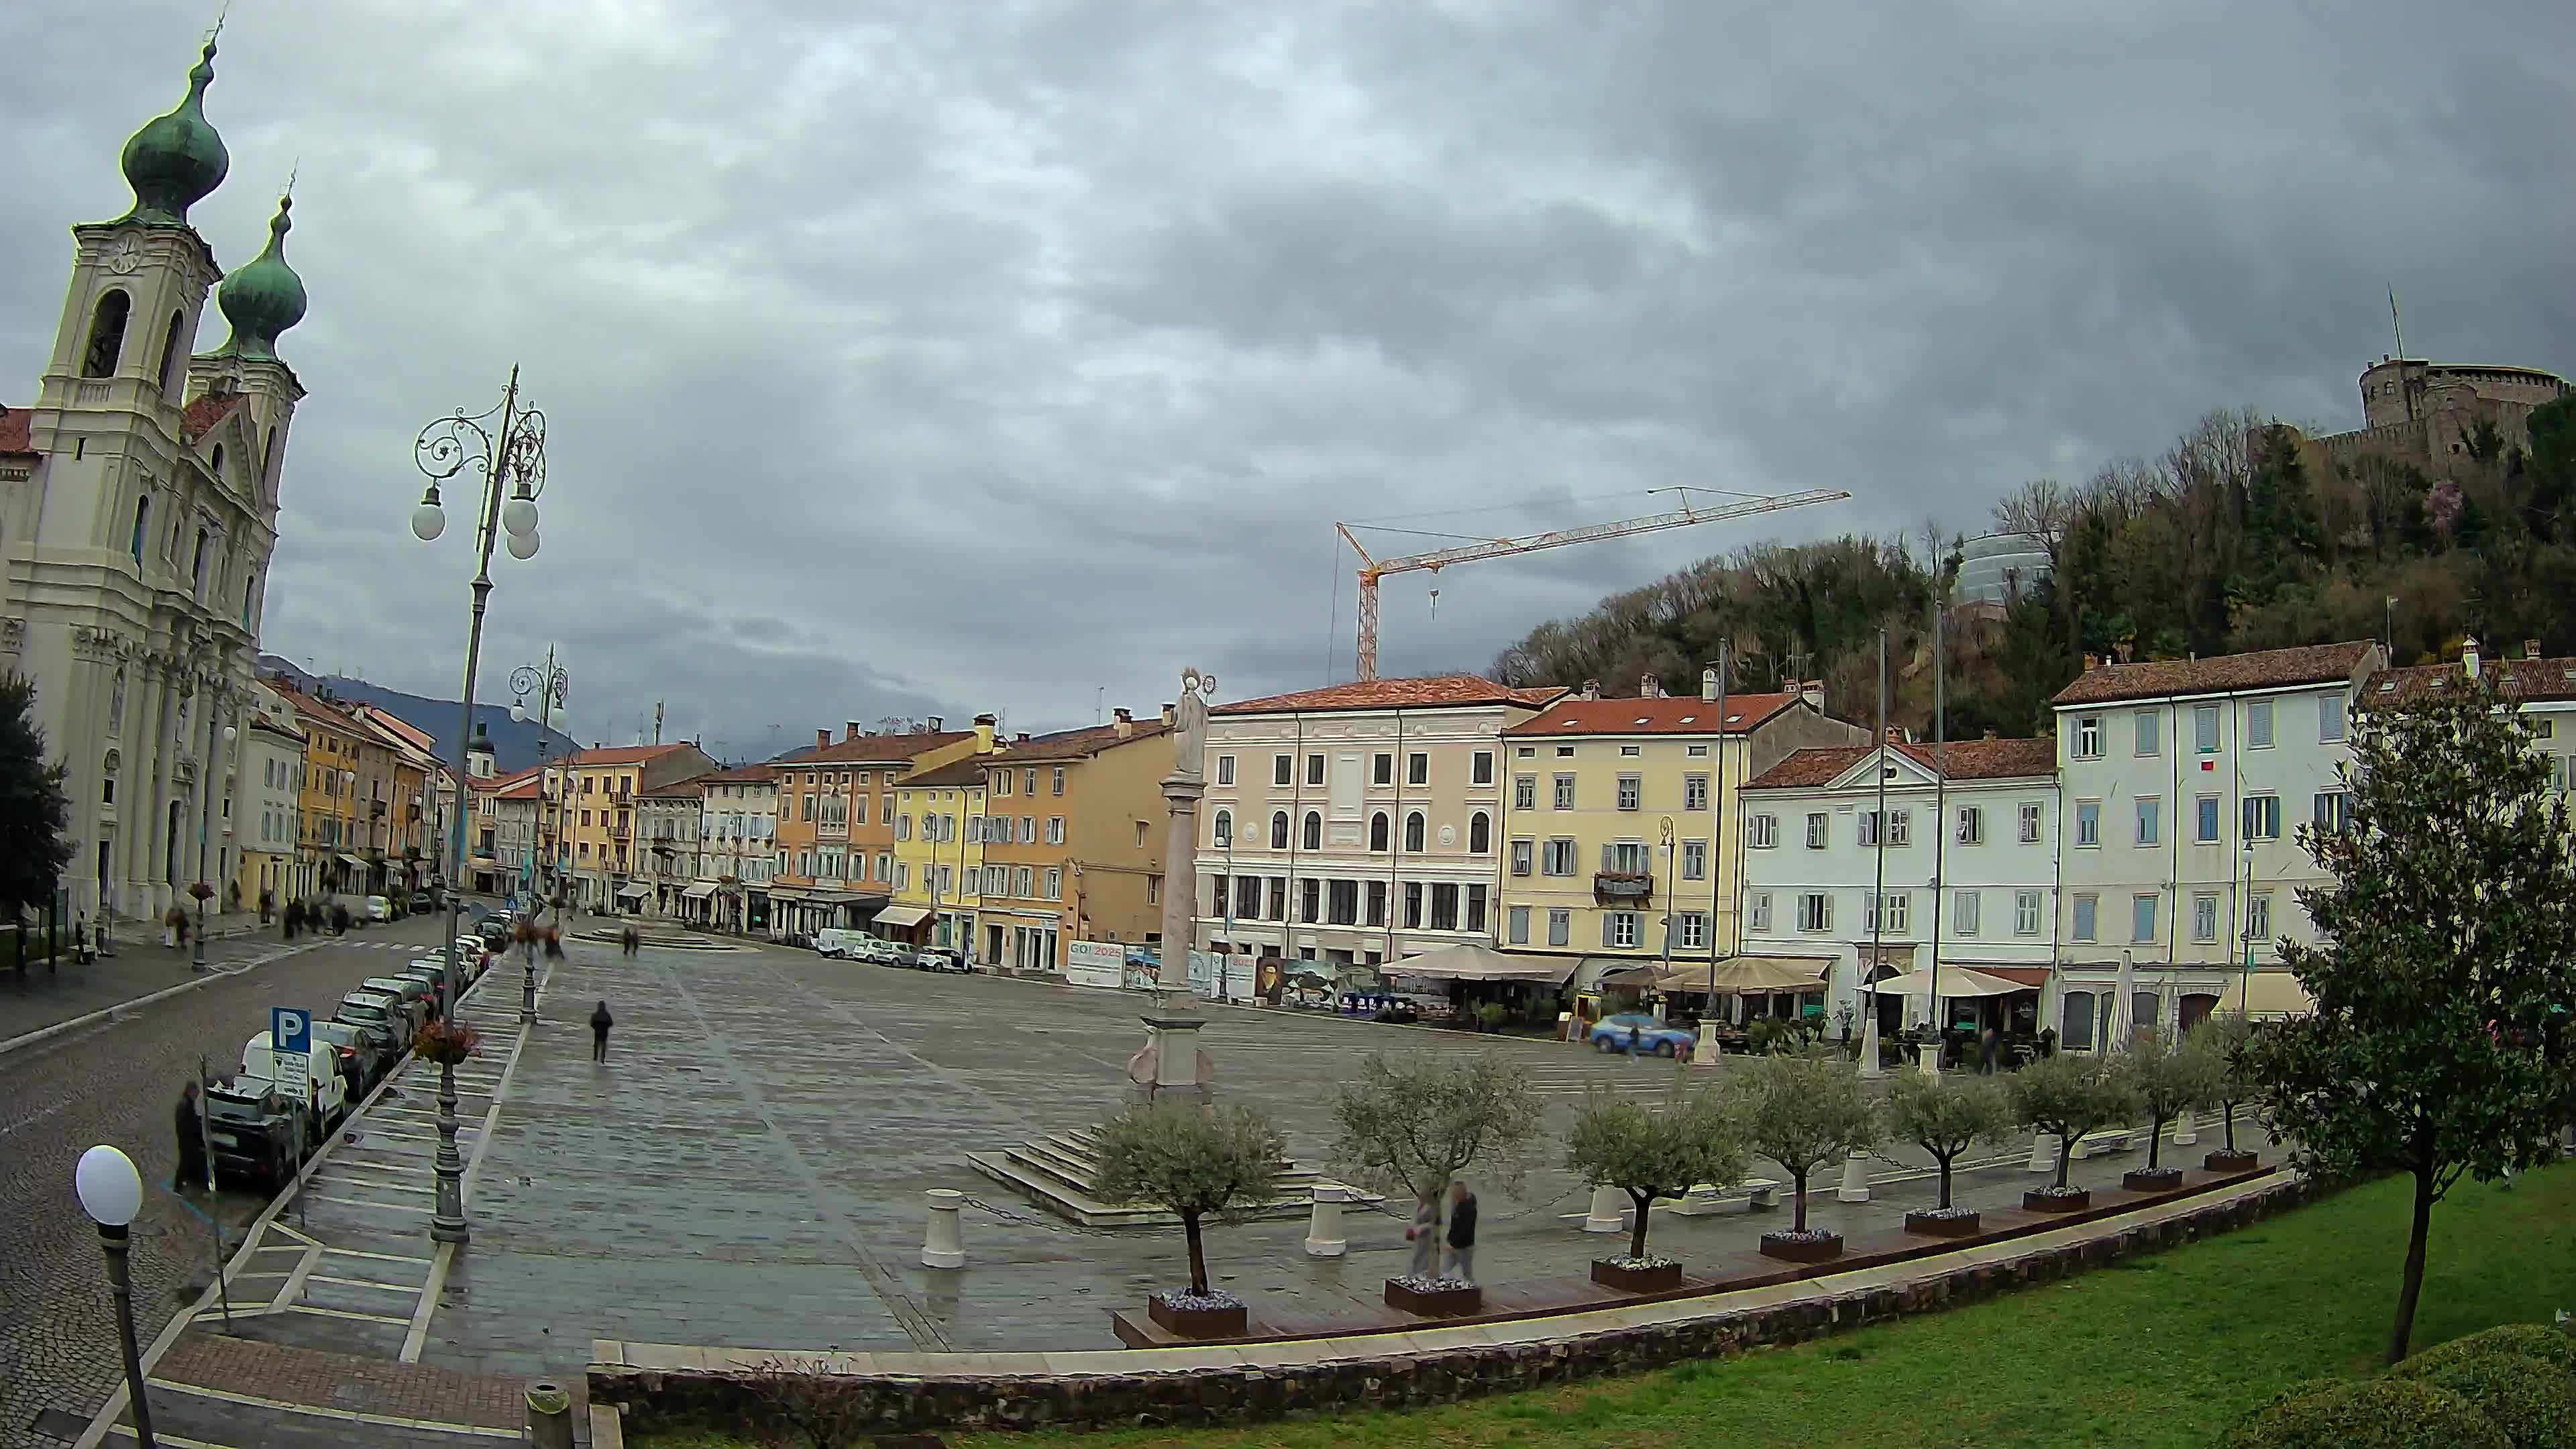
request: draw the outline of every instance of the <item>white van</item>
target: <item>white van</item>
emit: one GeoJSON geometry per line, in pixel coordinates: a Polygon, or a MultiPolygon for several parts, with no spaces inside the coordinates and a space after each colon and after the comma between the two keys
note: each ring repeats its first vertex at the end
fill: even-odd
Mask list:
{"type": "Polygon", "coordinates": [[[289,1096],[301,1096],[315,1111],[317,1119],[316,1137],[331,1130],[347,1115],[349,1104],[335,1053],[327,1042],[316,1042],[318,1050],[305,1054],[305,1073],[311,1088],[301,1092],[291,1070],[283,1081],[269,1031],[264,1030],[248,1040],[243,1049],[242,1075],[270,1083],[289,1096]]]}
{"type": "Polygon", "coordinates": [[[859,957],[866,943],[872,939],[866,932],[837,928],[826,928],[815,932],[813,939],[814,948],[819,954],[838,959],[859,957]]]}

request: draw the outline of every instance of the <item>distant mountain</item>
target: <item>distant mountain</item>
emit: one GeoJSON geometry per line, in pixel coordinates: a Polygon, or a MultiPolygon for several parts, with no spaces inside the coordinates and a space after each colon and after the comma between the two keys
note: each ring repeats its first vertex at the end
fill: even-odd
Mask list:
{"type": "MultiPolygon", "coordinates": [[[[306,690],[326,689],[346,702],[374,704],[435,738],[440,759],[452,762],[457,758],[458,702],[415,695],[340,676],[315,674],[276,656],[261,655],[258,667],[263,678],[284,674],[306,690]]],[[[545,757],[559,759],[578,746],[574,739],[560,730],[541,731],[536,721],[513,722],[508,705],[485,702],[477,707],[477,717],[493,744],[497,769],[504,775],[539,763],[541,739],[546,743],[545,757]]]]}

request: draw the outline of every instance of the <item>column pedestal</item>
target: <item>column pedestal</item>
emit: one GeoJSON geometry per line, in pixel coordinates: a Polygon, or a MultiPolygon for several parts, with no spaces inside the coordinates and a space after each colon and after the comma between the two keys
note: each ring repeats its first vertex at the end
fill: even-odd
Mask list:
{"type": "Polygon", "coordinates": [[[1616,1187],[1604,1185],[1594,1187],[1583,1229],[1586,1233],[1618,1233],[1625,1229],[1625,1216],[1631,1205],[1631,1200],[1626,1192],[1616,1187]]]}
{"type": "Polygon", "coordinates": [[[1308,1256],[1322,1258],[1343,1256],[1348,1250],[1343,1225],[1344,1204],[1349,1194],[1348,1188],[1334,1184],[1317,1184],[1311,1190],[1311,1206],[1309,1231],[1304,1241],[1304,1250],[1308,1256]]]}
{"type": "Polygon", "coordinates": [[[1863,1203],[1871,1200],[1865,1154],[1854,1152],[1846,1156],[1836,1196],[1838,1201],[1849,1203],[1863,1203]]]}

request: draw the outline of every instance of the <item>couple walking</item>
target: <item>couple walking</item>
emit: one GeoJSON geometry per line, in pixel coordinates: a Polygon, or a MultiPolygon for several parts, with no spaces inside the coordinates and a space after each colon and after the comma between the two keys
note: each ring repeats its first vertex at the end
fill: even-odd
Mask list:
{"type": "Polygon", "coordinates": [[[1440,1248],[1437,1277],[1471,1284],[1475,1281],[1473,1264],[1478,1206],[1476,1197],[1463,1182],[1452,1182],[1447,1193],[1450,1204],[1446,1237],[1442,1235],[1439,1195],[1430,1194],[1419,1197],[1412,1226],[1408,1229],[1407,1240],[1413,1244],[1409,1275],[1423,1280],[1434,1279],[1434,1251],[1440,1248]]]}

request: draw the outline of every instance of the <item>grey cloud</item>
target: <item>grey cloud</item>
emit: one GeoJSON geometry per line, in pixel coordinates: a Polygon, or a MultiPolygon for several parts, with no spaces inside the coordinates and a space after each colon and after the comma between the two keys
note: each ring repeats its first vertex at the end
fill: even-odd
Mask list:
{"type": "MultiPolygon", "coordinates": [[[[521,7],[499,28],[432,6],[279,2],[232,17],[210,103],[235,169],[196,217],[226,263],[248,258],[288,166],[302,163],[292,254],[314,303],[285,350],[314,394],[298,417],[267,617],[270,650],[431,693],[456,687],[468,564],[461,498],[436,549],[409,540],[412,432],[450,406],[488,407],[513,361],[553,424],[543,554],[496,565],[486,678],[560,643],[576,676],[575,733],[616,739],[667,698],[672,731],[760,746],[842,720],[1003,708],[1019,728],[1088,722],[1097,704],[1158,705],[1183,662],[1216,668],[1231,695],[1308,686],[1349,665],[1354,589],[1334,518],[1483,536],[1656,511],[1655,487],[1850,488],[1850,505],[1387,580],[1383,650],[1389,671],[1475,665],[1537,621],[1752,538],[1908,528],[1928,512],[1973,529],[2002,487],[2160,446],[2207,407],[2242,404],[2348,426],[2357,370],[2389,347],[2383,287],[2398,287],[2419,350],[2563,368],[2572,307],[2556,254],[2576,201],[2557,184],[2570,87],[2544,65],[2576,42],[2576,14],[2536,0],[2435,29],[2398,6],[1863,4],[1745,10],[1684,0],[1400,7],[1346,0],[1182,8],[1137,0],[849,6],[793,0],[641,13],[521,7]]],[[[179,96],[203,15],[168,3],[0,10],[0,46],[20,61],[0,113],[20,173],[0,235],[4,400],[28,397],[58,316],[70,223],[121,213],[116,147],[179,96]]]]}

